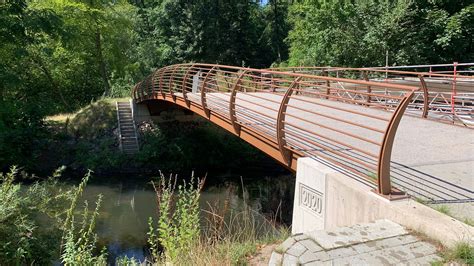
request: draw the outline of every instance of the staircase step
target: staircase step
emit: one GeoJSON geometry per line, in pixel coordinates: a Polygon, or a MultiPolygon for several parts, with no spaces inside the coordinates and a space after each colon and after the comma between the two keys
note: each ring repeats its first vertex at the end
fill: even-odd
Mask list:
{"type": "Polygon", "coordinates": [[[119,126],[121,149],[125,154],[133,154],[139,151],[138,140],[134,119],[132,110],[130,102],[117,102],[117,117],[119,126]]]}

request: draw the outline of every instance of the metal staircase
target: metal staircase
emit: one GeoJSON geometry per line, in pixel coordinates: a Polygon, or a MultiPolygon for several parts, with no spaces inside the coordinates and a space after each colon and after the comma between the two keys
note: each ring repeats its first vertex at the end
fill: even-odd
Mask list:
{"type": "Polygon", "coordinates": [[[130,102],[116,102],[117,117],[118,121],[119,137],[119,143],[121,151],[127,154],[136,154],[139,150],[138,138],[137,133],[136,126],[134,121],[133,110],[130,102]]]}

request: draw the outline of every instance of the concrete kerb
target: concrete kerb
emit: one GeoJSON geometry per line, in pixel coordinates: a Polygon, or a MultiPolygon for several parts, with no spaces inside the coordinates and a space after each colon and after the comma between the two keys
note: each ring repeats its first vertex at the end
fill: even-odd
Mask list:
{"type": "Polygon", "coordinates": [[[293,220],[294,227],[292,233],[304,233],[316,230],[329,230],[337,227],[350,226],[361,223],[366,223],[381,219],[388,219],[405,227],[410,230],[423,234],[432,239],[438,241],[447,247],[452,247],[461,242],[467,242],[474,245],[474,227],[470,226],[411,199],[406,199],[394,201],[390,201],[372,192],[371,188],[331,169],[310,158],[299,158],[298,163],[293,220]],[[314,190],[305,190],[303,195],[299,189],[302,187],[310,187],[314,190]],[[317,213],[321,208],[323,216],[317,213]],[[310,223],[304,221],[311,221],[310,223]]]}

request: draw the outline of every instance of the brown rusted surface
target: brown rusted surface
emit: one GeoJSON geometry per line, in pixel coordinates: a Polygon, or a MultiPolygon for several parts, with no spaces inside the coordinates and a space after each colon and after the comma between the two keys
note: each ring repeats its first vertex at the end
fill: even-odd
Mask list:
{"type": "Polygon", "coordinates": [[[230,97],[229,105],[229,109],[230,113],[229,114],[230,120],[236,134],[240,136],[240,131],[241,127],[240,126],[237,122],[236,110],[236,106],[235,104],[237,92],[238,92],[241,81],[247,71],[245,69],[239,76],[236,81],[232,89],[230,97]]]}
{"type": "Polygon", "coordinates": [[[428,117],[429,107],[429,98],[428,89],[425,81],[423,75],[419,75],[420,82],[421,88],[423,92],[423,103],[422,116],[423,118],[427,118],[428,117]]]}
{"type": "Polygon", "coordinates": [[[398,124],[414,92],[420,91],[419,87],[383,82],[326,76],[304,73],[254,69],[220,65],[204,64],[180,64],[162,68],[132,89],[132,96],[137,103],[145,103],[149,101],[163,101],[170,102],[189,110],[209,120],[261,150],[291,170],[295,171],[297,158],[307,156],[324,161],[331,166],[348,175],[377,188],[380,193],[388,195],[392,193],[390,181],[390,162],[391,150],[398,124]],[[383,102],[368,101],[367,97],[383,102]],[[388,111],[380,114],[380,109],[388,111]],[[372,174],[377,175],[374,181],[372,174]]]}
{"type": "Polygon", "coordinates": [[[285,125],[285,118],[288,104],[291,96],[301,77],[297,77],[291,84],[282,99],[278,112],[276,129],[278,146],[283,158],[288,165],[292,162],[291,159],[292,150],[285,147],[287,146],[284,129],[285,125]]]}
{"type": "MultiPolygon", "coordinates": [[[[440,122],[443,122],[465,127],[474,128],[474,76],[472,71],[467,71],[457,72],[458,63],[435,66],[432,67],[452,67],[453,71],[438,71],[437,73],[430,71],[432,66],[418,66],[368,68],[322,67],[295,67],[277,68],[272,70],[336,77],[351,77],[356,78],[361,76],[363,80],[372,81],[379,81],[421,87],[424,89],[415,93],[407,108],[407,114],[421,117],[440,122]],[[420,85],[420,76],[424,78],[420,85]]],[[[372,88],[368,85],[365,90],[370,94],[363,96],[368,103],[374,102],[378,102],[381,109],[386,105],[392,104],[379,98],[372,96],[372,88]]],[[[338,95],[342,92],[333,90],[332,95],[338,95]]],[[[471,63],[461,64],[467,67],[474,65],[471,63]]],[[[400,94],[394,91],[386,92],[395,95],[400,94]]],[[[355,86],[357,91],[364,89],[359,86],[355,86]]],[[[350,93],[347,89],[345,92],[350,93]]]]}
{"type": "Polygon", "coordinates": [[[384,134],[384,138],[380,152],[379,158],[378,169],[378,189],[379,193],[385,195],[390,194],[392,189],[390,180],[391,178],[390,168],[391,154],[395,137],[396,132],[404,112],[408,105],[410,100],[413,96],[413,91],[407,93],[405,97],[395,111],[387,127],[386,133],[384,134]]]}

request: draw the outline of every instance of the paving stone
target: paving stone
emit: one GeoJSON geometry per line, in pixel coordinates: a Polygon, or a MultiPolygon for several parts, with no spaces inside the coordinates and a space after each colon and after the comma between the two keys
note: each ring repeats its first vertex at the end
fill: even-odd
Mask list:
{"type": "Polygon", "coordinates": [[[379,251],[374,251],[375,254],[368,253],[360,254],[347,258],[354,262],[355,265],[390,265],[389,261],[381,259],[377,256],[376,252],[381,252],[379,251]]]}
{"type": "Polygon", "coordinates": [[[327,252],[325,251],[322,251],[314,253],[315,259],[315,261],[327,261],[331,259],[331,258],[327,252]]]}
{"type": "Polygon", "coordinates": [[[298,257],[302,255],[307,249],[305,246],[298,242],[297,242],[291,246],[286,252],[286,254],[292,255],[296,257],[298,257]]]}
{"type": "MultiPolygon", "coordinates": [[[[394,223],[387,220],[381,220],[370,223],[357,225],[352,227],[340,228],[329,231],[315,231],[308,234],[311,238],[305,239],[300,235],[295,236],[284,242],[281,246],[287,250],[283,257],[279,256],[284,265],[296,265],[299,263],[303,265],[426,265],[441,258],[436,253],[436,247],[429,243],[421,241],[416,237],[408,234],[404,228],[394,223]]],[[[277,261],[277,257],[270,261],[277,261]]]]}
{"type": "Polygon", "coordinates": [[[417,242],[405,245],[404,247],[408,248],[408,249],[407,253],[412,254],[416,257],[420,257],[436,253],[436,247],[429,243],[420,241],[418,242],[417,242]]]}
{"type": "Polygon", "coordinates": [[[272,254],[270,258],[270,260],[268,264],[270,266],[278,266],[282,265],[282,263],[283,255],[279,253],[275,252],[272,252],[272,254]]]}
{"type": "Polygon", "coordinates": [[[298,242],[300,243],[304,246],[311,252],[317,252],[323,250],[321,246],[320,246],[312,240],[310,239],[306,239],[298,242]]]}
{"type": "Polygon", "coordinates": [[[300,263],[298,263],[298,258],[294,256],[288,254],[284,254],[283,257],[282,265],[285,266],[296,266],[300,263]]]}
{"type": "Polygon", "coordinates": [[[286,252],[290,247],[296,243],[296,241],[293,237],[289,237],[291,238],[286,239],[277,249],[282,252],[286,252]]]}
{"type": "Polygon", "coordinates": [[[312,261],[314,262],[310,262],[302,265],[307,266],[331,266],[333,265],[331,261],[323,261],[325,262],[317,261],[312,261]]]}
{"type": "Polygon", "coordinates": [[[417,242],[418,240],[417,238],[411,235],[403,235],[401,236],[397,236],[395,237],[378,240],[366,242],[364,243],[358,244],[351,246],[359,253],[364,253],[376,250],[404,245],[411,243],[417,242]]]}
{"type": "Polygon", "coordinates": [[[293,238],[294,239],[297,241],[299,241],[304,240],[309,238],[310,237],[304,234],[296,234],[298,235],[294,235],[293,238]]]}
{"type": "Polygon", "coordinates": [[[371,242],[367,242],[355,245],[352,246],[356,252],[360,254],[370,252],[376,250],[380,249],[379,248],[377,245],[376,241],[369,241],[371,242]]]}
{"type": "Polygon", "coordinates": [[[372,223],[359,225],[355,225],[351,227],[339,228],[329,231],[319,230],[308,233],[309,236],[325,249],[331,249],[375,240],[408,234],[407,231],[399,225],[388,220],[379,220],[372,223]]]}
{"type": "Polygon", "coordinates": [[[416,242],[419,240],[417,238],[411,235],[401,235],[403,236],[399,236],[388,238],[386,238],[381,240],[375,241],[377,247],[380,249],[388,248],[398,246],[404,245],[416,242]]]}
{"type": "Polygon", "coordinates": [[[328,254],[331,259],[342,258],[356,255],[358,254],[356,250],[355,250],[351,247],[342,247],[344,248],[339,248],[327,251],[328,254]]]}
{"type": "Polygon", "coordinates": [[[314,253],[309,250],[307,250],[299,257],[299,261],[301,264],[305,264],[314,261],[316,261],[316,257],[314,253]]]}
{"type": "Polygon", "coordinates": [[[408,261],[403,263],[405,265],[428,265],[434,262],[443,260],[442,259],[442,258],[436,254],[430,254],[432,255],[425,256],[411,260],[408,261]]]}

